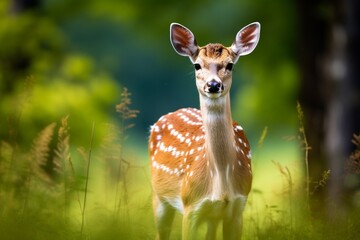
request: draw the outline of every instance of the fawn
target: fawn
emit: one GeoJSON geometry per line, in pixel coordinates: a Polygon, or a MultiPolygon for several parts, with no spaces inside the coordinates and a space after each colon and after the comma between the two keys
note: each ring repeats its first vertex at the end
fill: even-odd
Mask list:
{"type": "Polygon", "coordinates": [[[196,82],[200,100],[200,110],[191,108],[184,108],[162,116],[151,128],[149,144],[149,150],[151,161],[151,173],[153,192],[153,207],[158,239],[169,239],[171,227],[176,209],[183,214],[182,239],[196,239],[197,229],[200,223],[207,223],[206,239],[216,239],[217,225],[222,221],[223,227],[223,239],[240,239],[242,229],[242,215],[252,183],[251,156],[249,143],[241,126],[232,121],[229,92],[232,82],[232,72],[233,66],[241,56],[249,54],[255,49],[260,37],[260,24],[255,22],[241,29],[237,34],[234,42],[229,48],[219,44],[209,44],[203,47],[199,47],[193,34],[188,28],[173,22],[170,27],[170,38],[173,48],[180,55],[189,57],[195,68],[196,82]]]}

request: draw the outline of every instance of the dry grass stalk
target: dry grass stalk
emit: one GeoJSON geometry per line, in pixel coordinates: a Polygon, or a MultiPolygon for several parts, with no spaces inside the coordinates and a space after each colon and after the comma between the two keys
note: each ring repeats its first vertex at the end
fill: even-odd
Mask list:
{"type": "Polygon", "coordinates": [[[309,211],[310,209],[310,183],[309,164],[309,150],[311,150],[311,146],[309,144],[307,140],[304,123],[304,115],[303,111],[299,102],[297,102],[297,110],[300,128],[299,126],[299,139],[301,144],[304,151],[305,170],[306,172],[306,203],[308,207],[309,211]]]}
{"type": "Polygon", "coordinates": [[[82,212],[81,216],[81,236],[83,236],[85,223],[85,213],[87,198],[88,188],[90,172],[90,165],[92,149],[94,140],[95,126],[95,122],[93,122],[93,124],[91,132],[91,136],[89,152],[87,160],[86,176],[85,181],[85,187],[84,191],[85,191],[84,195],[84,199],[82,212]]]}
{"type": "MultiPolygon", "coordinates": [[[[136,118],[139,112],[138,110],[131,109],[130,106],[132,102],[131,100],[131,96],[132,94],[127,90],[129,89],[125,88],[124,89],[121,95],[121,101],[120,103],[116,105],[116,112],[118,112],[121,114],[120,116],[122,120],[125,120],[132,119],[136,118]]],[[[128,125],[127,127],[126,125],[124,130],[131,127],[134,125],[128,125]]]]}
{"type": "Polygon", "coordinates": [[[314,187],[312,192],[310,193],[313,194],[320,188],[321,188],[325,187],[328,179],[329,179],[331,171],[329,170],[325,170],[322,174],[322,176],[320,180],[315,182],[314,183],[314,187]]]}
{"type": "Polygon", "coordinates": [[[95,122],[93,122],[91,134],[90,146],[89,149],[87,161],[86,180],[85,184],[84,195],[82,212],[81,229],[81,235],[82,237],[84,233],[85,221],[85,216],[87,200],[88,188],[89,177],[90,171],[90,167],[92,151],[94,137],[95,127],[95,122]]]}
{"type": "Polygon", "coordinates": [[[292,192],[293,182],[291,174],[289,168],[286,166],[281,165],[279,162],[272,160],[273,163],[278,169],[281,174],[285,179],[289,188],[288,192],[292,192]]]}
{"type": "Polygon", "coordinates": [[[268,128],[269,127],[265,126],[259,139],[258,144],[259,147],[262,147],[267,135],[268,129],[268,128]]]}
{"type": "Polygon", "coordinates": [[[130,163],[123,159],[123,147],[124,143],[127,138],[126,131],[134,126],[134,123],[128,122],[137,117],[139,111],[130,108],[131,102],[132,104],[131,98],[131,94],[126,87],[121,94],[121,102],[116,105],[116,112],[120,113],[120,121],[121,119],[119,131],[120,136],[119,141],[119,158],[117,176],[117,183],[115,199],[115,207],[116,219],[120,213],[122,202],[124,202],[126,208],[125,213],[126,217],[129,219],[130,216],[128,208],[128,203],[129,199],[128,192],[128,185],[126,176],[126,172],[129,170],[130,163]],[[122,182],[123,190],[123,194],[120,194],[120,182],[122,182]],[[124,163],[127,166],[124,169],[124,163]]]}

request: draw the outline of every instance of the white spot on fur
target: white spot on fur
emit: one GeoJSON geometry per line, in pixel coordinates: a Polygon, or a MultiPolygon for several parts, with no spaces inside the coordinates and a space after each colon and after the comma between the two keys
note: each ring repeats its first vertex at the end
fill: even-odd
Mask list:
{"type": "Polygon", "coordinates": [[[243,129],[242,127],[238,125],[237,127],[236,125],[236,129],[240,131],[244,130],[243,129]]]}
{"type": "Polygon", "coordinates": [[[249,151],[247,155],[247,158],[250,160],[252,158],[251,151],[249,151]]]}

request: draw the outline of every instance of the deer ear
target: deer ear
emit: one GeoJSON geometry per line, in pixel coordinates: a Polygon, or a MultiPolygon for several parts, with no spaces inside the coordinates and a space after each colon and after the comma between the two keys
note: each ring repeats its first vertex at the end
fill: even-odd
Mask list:
{"type": "Polygon", "coordinates": [[[231,47],[231,49],[237,56],[238,57],[249,54],[254,50],[257,45],[258,42],[260,37],[260,23],[256,22],[255,22],[246,26],[240,30],[237,34],[234,42],[231,47]]]}
{"type": "Polygon", "coordinates": [[[173,47],[177,53],[183,56],[187,56],[191,58],[193,58],[197,55],[199,48],[196,42],[195,38],[193,34],[190,30],[185,27],[181,25],[176,23],[172,23],[170,26],[170,40],[173,47]]]}

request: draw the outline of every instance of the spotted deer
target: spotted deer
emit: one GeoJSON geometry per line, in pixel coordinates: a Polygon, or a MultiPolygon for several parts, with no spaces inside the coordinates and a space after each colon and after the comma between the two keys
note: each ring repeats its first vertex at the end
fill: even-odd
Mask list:
{"type": "Polygon", "coordinates": [[[229,48],[219,44],[209,44],[203,47],[199,47],[193,34],[190,30],[180,24],[174,23],[170,25],[170,39],[173,47],[179,55],[189,57],[195,68],[196,86],[199,93],[200,105],[200,110],[192,108],[184,108],[162,116],[151,128],[149,143],[149,150],[151,161],[151,172],[153,192],[153,207],[157,229],[157,239],[169,239],[171,227],[176,209],[183,214],[182,239],[197,239],[197,229],[201,223],[207,223],[206,239],[216,239],[217,225],[222,222],[223,229],[223,239],[240,239],[242,229],[242,215],[252,183],[251,154],[249,143],[241,126],[232,120],[230,105],[230,89],[232,82],[232,74],[233,66],[241,56],[249,54],[255,49],[260,37],[260,24],[255,22],[241,29],[237,34],[234,42],[229,48]]]}

